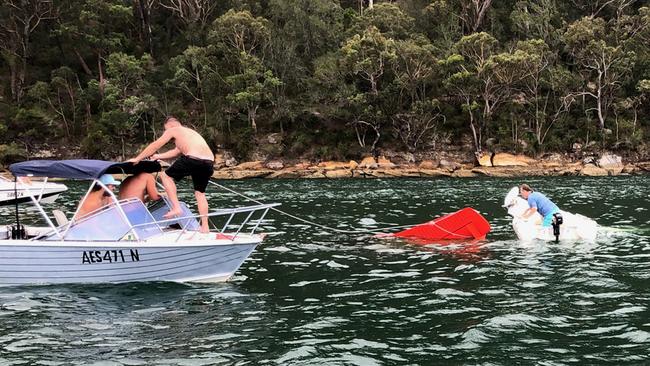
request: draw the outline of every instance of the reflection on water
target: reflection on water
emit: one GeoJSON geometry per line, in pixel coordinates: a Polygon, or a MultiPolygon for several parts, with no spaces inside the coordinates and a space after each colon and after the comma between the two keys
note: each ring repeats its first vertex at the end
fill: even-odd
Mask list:
{"type": "MultiPolygon", "coordinates": [[[[117,364],[208,365],[271,364],[294,365],[372,365],[457,363],[549,363],[645,363],[650,342],[650,259],[648,181],[646,177],[534,178],[526,182],[553,198],[564,209],[589,216],[607,227],[595,243],[519,243],[501,204],[505,193],[521,182],[509,179],[365,180],[295,180],[222,182],[227,186],[261,201],[283,203],[282,210],[342,229],[379,227],[423,222],[467,206],[477,208],[494,228],[485,241],[469,245],[421,245],[395,240],[376,239],[367,234],[343,235],[312,228],[277,214],[270,214],[263,230],[273,233],[227,284],[206,286],[159,283],[112,285],[0,288],[0,364],[117,364]]],[[[212,208],[246,203],[239,196],[211,190],[212,208]]],[[[70,216],[77,204],[67,197],[78,197],[85,188],[71,181],[71,191],[57,201],[70,216]]],[[[180,187],[185,200],[194,203],[189,184],[180,187]]],[[[6,219],[14,213],[0,212],[6,219]]]]}

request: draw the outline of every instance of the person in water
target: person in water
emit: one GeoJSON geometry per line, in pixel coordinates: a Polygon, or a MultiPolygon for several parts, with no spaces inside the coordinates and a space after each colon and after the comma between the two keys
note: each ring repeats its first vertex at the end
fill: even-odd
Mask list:
{"type": "Polygon", "coordinates": [[[143,203],[150,200],[155,201],[159,200],[161,196],[156,187],[155,177],[152,174],[143,172],[136,175],[130,176],[122,181],[120,186],[119,199],[137,198],[141,200],[143,203]]]}
{"type": "Polygon", "coordinates": [[[213,173],[214,155],[203,137],[194,130],[182,125],[180,121],[172,116],[168,116],[164,123],[164,132],[162,136],[148,146],[138,155],[129,161],[135,164],[146,158],[153,160],[164,160],[181,156],[165,171],[160,174],[161,180],[172,206],[171,210],[163,217],[167,219],[179,216],[182,212],[178,199],[175,181],[178,181],[187,176],[192,176],[194,192],[201,218],[201,232],[205,233],[209,232],[208,217],[208,204],[205,193],[209,180],[213,173]],[[175,148],[160,154],[155,153],[173,138],[175,148]]]}
{"type": "MultiPolygon", "coordinates": [[[[83,201],[74,218],[77,219],[111,203],[111,199],[110,194],[105,188],[98,184],[95,184],[83,201]]],[[[98,179],[105,187],[111,191],[114,191],[115,187],[120,185],[120,182],[114,179],[112,175],[108,174],[104,174],[98,179]]]]}
{"type": "Polygon", "coordinates": [[[538,212],[543,218],[542,226],[547,227],[551,226],[554,214],[559,212],[559,207],[543,194],[538,192],[534,192],[530,186],[526,184],[522,184],[519,189],[521,196],[528,201],[529,208],[523,213],[522,217],[526,219],[538,212]]]}

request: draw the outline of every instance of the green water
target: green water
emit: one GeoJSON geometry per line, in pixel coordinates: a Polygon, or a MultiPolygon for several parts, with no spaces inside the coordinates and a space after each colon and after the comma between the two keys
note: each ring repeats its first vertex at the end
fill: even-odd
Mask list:
{"type": "MultiPolygon", "coordinates": [[[[418,223],[470,205],[480,211],[493,226],[485,242],[469,247],[461,245],[421,245],[360,235],[333,234],[271,212],[262,230],[272,233],[244,264],[230,282],[218,285],[142,284],[0,288],[0,364],[193,365],[413,365],[452,364],[641,364],[650,362],[650,223],[650,178],[644,177],[567,178],[533,178],[525,181],[552,198],[562,209],[592,217],[606,228],[595,243],[521,243],[516,238],[504,209],[500,207],[507,190],[523,181],[511,179],[361,180],[260,180],[219,182],[263,202],[282,202],[282,210],[340,229],[369,228],[418,223]]],[[[86,187],[69,181],[70,191],[56,202],[70,215],[74,211],[76,199],[86,187]]],[[[223,207],[248,203],[233,195],[210,188],[211,207],[223,207]]],[[[189,185],[182,185],[182,196],[189,202],[194,202],[189,185]]],[[[0,212],[8,221],[12,211],[0,212]]]]}

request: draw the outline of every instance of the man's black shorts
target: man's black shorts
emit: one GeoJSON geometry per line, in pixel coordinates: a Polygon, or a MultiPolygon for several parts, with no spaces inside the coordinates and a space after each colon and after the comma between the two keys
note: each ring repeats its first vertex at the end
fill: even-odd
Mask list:
{"type": "Polygon", "coordinates": [[[209,160],[201,159],[183,155],[174,162],[165,172],[168,176],[172,177],[176,182],[187,176],[191,176],[193,182],[194,190],[204,193],[208,183],[213,173],[213,161],[209,160]]]}

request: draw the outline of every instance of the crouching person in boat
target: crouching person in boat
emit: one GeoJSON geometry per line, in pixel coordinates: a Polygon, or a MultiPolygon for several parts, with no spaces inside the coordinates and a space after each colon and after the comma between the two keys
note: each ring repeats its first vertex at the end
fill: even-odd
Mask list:
{"type": "Polygon", "coordinates": [[[527,184],[522,184],[520,187],[520,195],[528,202],[529,208],[523,213],[522,217],[526,219],[538,212],[543,217],[542,226],[545,227],[550,227],[553,220],[553,215],[560,212],[558,206],[542,193],[536,192],[527,184]]]}
{"type": "Polygon", "coordinates": [[[120,186],[119,199],[137,198],[144,203],[148,201],[156,201],[162,198],[161,194],[157,190],[155,179],[152,174],[143,172],[136,175],[130,176],[122,181],[120,186]]]}
{"type": "MultiPolygon", "coordinates": [[[[109,192],[106,191],[105,188],[98,184],[93,186],[91,191],[81,203],[74,218],[75,220],[84,216],[104,206],[111,204],[112,200],[109,192]]],[[[113,176],[109,174],[104,174],[98,179],[104,186],[114,192],[115,187],[120,185],[119,181],[115,180],[113,176]]]]}

